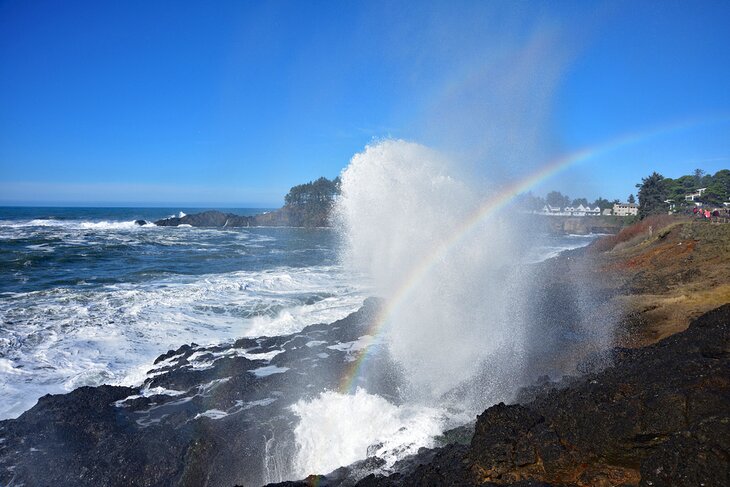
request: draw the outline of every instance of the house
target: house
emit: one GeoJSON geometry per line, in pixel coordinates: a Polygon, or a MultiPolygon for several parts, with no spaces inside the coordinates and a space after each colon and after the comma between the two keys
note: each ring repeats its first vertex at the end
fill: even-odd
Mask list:
{"type": "Polygon", "coordinates": [[[607,208],[603,210],[602,215],[607,216],[613,215],[612,214],[612,209],[608,208],[607,208]]]}
{"type": "Polygon", "coordinates": [[[699,188],[694,192],[690,194],[685,195],[685,201],[688,201],[695,202],[696,205],[700,205],[700,203],[695,201],[695,199],[701,197],[703,194],[707,189],[708,188],[699,188]]]}
{"type": "Polygon", "coordinates": [[[581,204],[576,208],[572,208],[572,216],[596,216],[600,215],[601,211],[599,207],[591,208],[588,206],[584,206],[581,204]]]}
{"type": "Polygon", "coordinates": [[[617,216],[632,216],[638,214],[638,205],[631,203],[618,203],[613,205],[613,214],[617,216]]]}
{"type": "Polygon", "coordinates": [[[676,205],[672,199],[668,199],[663,201],[668,205],[668,213],[671,214],[675,212],[676,210],[676,205]]]}
{"type": "Polygon", "coordinates": [[[541,210],[537,212],[538,214],[554,216],[563,216],[570,215],[563,211],[562,212],[560,207],[554,207],[548,204],[547,204],[541,210]]]}

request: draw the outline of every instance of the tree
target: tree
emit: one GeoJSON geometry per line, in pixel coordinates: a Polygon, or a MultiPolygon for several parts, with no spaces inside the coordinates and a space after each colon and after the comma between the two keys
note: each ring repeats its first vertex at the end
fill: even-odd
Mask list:
{"type": "Polygon", "coordinates": [[[558,207],[562,208],[568,206],[570,202],[570,198],[568,196],[564,195],[558,191],[550,191],[546,196],[546,200],[547,204],[554,207],[558,207]]]}
{"type": "Polygon", "coordinates": [[[607,208],[612,208],[612,203],[606,199],[603,198],[599,196],[599,198],[592,203],[590,207],[598,207],[602,210],[606,209],[607,208]]]}
{"type": "Polygon", "coordinates": [[[585,207],[589,206],[588,205],[588,202],[586,198],[577,198],[572,201],[571,206],[576,207],[580,205],[582,205],[585,207]]]}
{"type": "Polygon", "coordinates": [[[630,194],[627,201],[628,201],[629,204],[634,204],[636,200],[633,194],[630,194]]]}
{"type": "Polygon", "coordinates": [[[314,181],[292,187],[285,197],[285,209],[293,226],[323,226],[327,224],[327,220],[334,201],[340,190],[340,181],[339,177],[333,180],[322,177],[314,181]]]}
{"type": "Polygon", "coordinates": [[[667,210],[665,201],[667,198],[667,191],[664,177],[658,173],[654,172],[649,176],[642,179],[642,183],[636,185],[639,189],[638,193],[639,201],[638,215],[642,219],[650,215],[665,213],[667,210]]]}
{"type": "Polygon", "coordinates": [[[695,181],[696,185],[699,187],[702,183],[703,176],[705,175],[705,171],[701,169],[697,169],[696,168],[693,174],[695,181]]]}

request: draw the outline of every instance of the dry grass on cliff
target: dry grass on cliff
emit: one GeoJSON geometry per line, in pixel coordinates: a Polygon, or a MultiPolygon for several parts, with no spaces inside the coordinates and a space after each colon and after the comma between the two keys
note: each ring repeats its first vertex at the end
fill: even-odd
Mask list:
{"type": "MultiPolygon", "coordinates": [[[[629,240],[614,245],[612,251],[602,254],[600,269],[602,275],[610,275],[619,278],[618,295],[614,298],[618,306],[624,310],[625,317],[619,343],[624,346],[643,346],[685,329],[691,320],[708,311],[730,302],[730,225],[718,225],[703,221],[694,222],[678,219],[661,228],[654,227],[652,237],[647,232],[649,225],[645,225],[644,233],[635,231],[629,240]],[[632,241],[637,244],[627,248],[632,241]]],[[[656,225],[666,221],[660,220],[656,225]]]]}
{"type": "Polygon", "coordinates": [[[671,215],[655,215],[646,218],[621,230],[618,234],[605,237],[598,240],[589,247],[590,251],[595,252],[605,252],[613,250],[619,250],[636,245],[649,238],[657,234],[670,225],[686,221],[685,217],[679,217],[671,215]]]}

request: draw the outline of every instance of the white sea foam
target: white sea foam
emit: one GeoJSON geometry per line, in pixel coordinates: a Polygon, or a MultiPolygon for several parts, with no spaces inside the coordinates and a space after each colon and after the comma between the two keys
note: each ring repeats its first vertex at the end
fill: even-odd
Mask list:
{"type": "Polygon", "coordinates": [[[6,220],[0,221],[0,229],[6,230],[15,228],[18,229],[27,229],[36,227],[41,228],[49,228],[71,230],[96,230],[100,231],[111,230],[122,230],[145,229],[155,228],[154,223],[148,222],[144,225],[138,225],[135,220],[125,221],[117,221],[103,220],[99,221],[87,220],[70,220],[48,219],[35,219],[31,220],[6,220]]]}
{"type": "MultiPolygon", "coordinates": [[[[4,296],[0,303],[0,321],[4,324],[0,341],[0,418],[15,417],[33,405],[38,397],[47,393],[63,393],[80,386],[106,383],[132,385],[142,383],[156,356],[168,349],[175,349],[184,343],[213,344],[241,337],[270,336],[293,333],[313,323],[328,323],[344,317],[358,308],[366,295],[363,289],[354,285],[339,267],[321,266],[304,268],[277,268],[254,272],[246,271],[198,276],[172,276],[144,283],[111,285],[90,289],[81,287],[52,289],[4,296]]],[[[270,360],[278,351],[256,354],[256,350],[240,352],[251,359],[270,360]]]]}
{"type": "Polygon", "coordinates": [[[350,464],[371,455],[375,455],[385,460],[384,470],[390,467],[401,457],[418,452],[418,448],[433,446],[433,438],[440,433],[447,423],[447,419],[439,409],[415,405],[396,406],[379,396],[370,394],[360,388],[354,394],[350,395],[328,391],[309,401],[301,400],[291,407],[300,420],[295,429],[297,452],[290,478],[301,478],[314,473],[327,473],[341,466],[350,464]]]}
{"type": "Polygon", "coordinates": [[[290,369],[287,367],[279,367],[274,365],[271,365],[253,369],[249,372],[253,373],[257,377],[266,377],[274,374],[278,374],[283,373],[290,369]]]}

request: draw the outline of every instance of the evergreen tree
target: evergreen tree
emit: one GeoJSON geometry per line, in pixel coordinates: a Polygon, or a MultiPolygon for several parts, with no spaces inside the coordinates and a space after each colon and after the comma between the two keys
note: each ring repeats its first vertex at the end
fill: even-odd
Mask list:
{"type": "Polygon", "coordinates": [[[285,197],[285,210],[289,216],[291,224],[295,226],[327,226],[329,214],[335,199],[340,191],[340,181],[339,177],[333,180],[322,177],[314,181],[292,187],[285,197]]]}
{"type": "Polygon", "coordinates": [[[606,209],[607,208],[612,208],[612,203],[606,199],[603,198],[599,196],[597,200],[594,201],[591,205],[592,208],[595,208],[597,206],[602,210],[606,209]]]}
{"type": "Polygon", "coordinates": [[[627,201],[631,204],[634,204],[636,200],[633,194],[630,194],[627,201]]]}
{"type": "Polygon", "coordinates": [[[568,196],[564,195],[558,191],[550,191],[546,196],[546,201],[550,206],[562,208],[568,206],[570,202],[570,198],[568,196]]]}
{"type": "Polygon", "coordinates": [[[667,192],[665,178],[654,171],[650,176],[642,179],[642,183],[636,185],[639,189],[638,193],[639,201],[638,215],[642,219],[650,215],[665,213],[667,210],[667,204],[663,201],[667,199],[667,192]]]}

